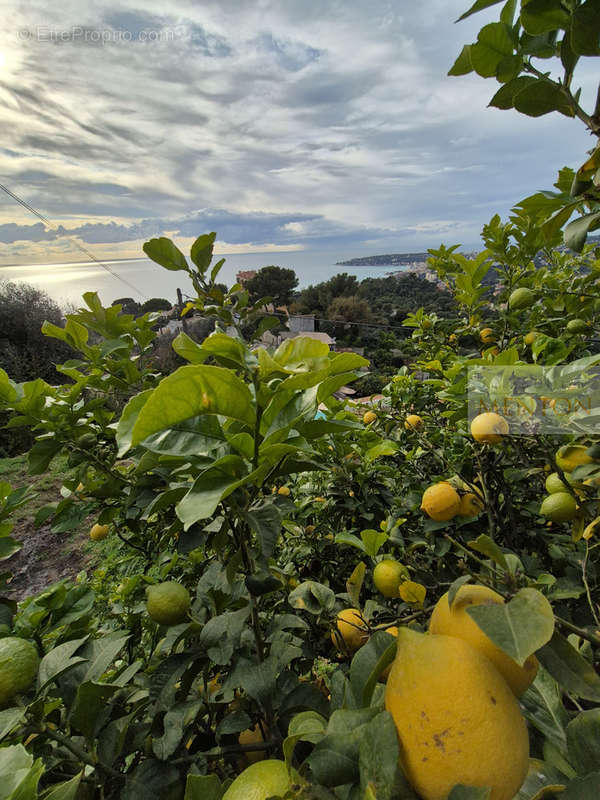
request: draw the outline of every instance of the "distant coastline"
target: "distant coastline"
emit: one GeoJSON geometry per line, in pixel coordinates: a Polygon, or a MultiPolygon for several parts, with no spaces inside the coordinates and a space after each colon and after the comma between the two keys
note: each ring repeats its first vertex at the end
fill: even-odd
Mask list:
{"type": "Polygon", "coordinates": [[[370,267],[375,266],[408,266],[418,264],[425,264],[430,256],[428,252],[421,252],[417,253],[386,254],[355,258],[344,261],[336,262],[335,266],[355,266],[357,267],[366,266],[370,267]]]}

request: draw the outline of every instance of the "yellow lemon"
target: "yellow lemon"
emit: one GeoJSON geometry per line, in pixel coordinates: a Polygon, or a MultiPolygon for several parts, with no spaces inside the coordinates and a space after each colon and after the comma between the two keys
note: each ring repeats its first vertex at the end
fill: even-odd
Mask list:
{"type": "Polygon", "coordinates": [[[571,472],[578,466],[588,464],[593,461],[592,457],[587,454],[585,445],[569,444],[561,447],[555,455],[555,461],[558,467],[564,472],[571,472]]]}
{"type": "Polygon", "coordinates": [[[408,569],[398,561],[391,559],[385,559],[376,565],[373,572],[373,581],[376,587],[381,594],[388,598],[399,597],[398,590],[401,582],[409,577],[408,569]]]}
{"type": "Polygon", "coordinates": [[[522,667],[507,654],[495,645],[470,616],[466,611],[470,607],[483,604],[504,604],[502,596],[485,586],[477,585],[464,585],[459,590],[450,609],[448,602],[448,593],[444,594],[435,606],[430,619],[429,629],[431,633],[457,637],[462,639],[489,659],[503,676],[515,695],[520,696],[531,684],[535,678],[539,665],[536,656],[530,656],[522,667]]]}
{"type": "Polygon", "coordinates": [[[147,588],[146,593],[147,597],[146,608],[149,615],[155,622],[164,625],[175,625],[185,621],[191,604],[191,600],[188,590],[182,585],[174,581],[166,581],[147,588]]]}
{"type": "Polygon", "coordinates": [[[472,492],[467,492],[460,497],[460,507],[458,512],[458,516],[467,517],[474,517],[479,515],[484,507],[483,499],[478,495],[472,492]]]}
{"type": "MultiPolygon", "coordinates": [[[[243,731],[239,734],[238,741],[240,745],[258,744],[265,741],[265,737],[258,723],[251,728],[243,731]]],[[[256,750],[254,751],[249,751],[244,754],[249,763],[255,763],[266,758],[266,750],[256,750]]],[[[263,725],[266,737],[268,737],[268,729],[263,725]]]]}
{"type": "Polygon", "coordinates": [[[92,526],[90,533],[90,539],[97,541],[104,540],[102,539],[106,538],[109,532],[109,525],[102,525],[97,523],[92,526]]]}
{"type": "Polygon", "coordinates": [[[332,631],[331,638],[334,645],[340,649],[346,648],[351,651],[356,651],[367,641],[369,633],[364,619],[360,611],[354,608],[346,608],[338,613],[336,619],[336,630],[332,631]]]}
{"type": "Polygon", "coordinates": [[[484,328],[480,331],[480,337],[481,341],[485,344],[491,344],[495,343],[496,339],[492,329],[488,327],[484,328]]]}
{"type": "Polygon", "coordinates": [[[281,486],[277,491],[278,494],[282,496],[289,496],[291,492],[290,493],[290,488],[286,486],[281,486]]]}
{"type": "Polygon", "coordinates": [[[456,334],[452,333],[454,334],[450,334],[448,341],[452,344],[456,343],[457,342],[457,338],[456,334]]]}
{"type": "Polygon", "coordinates": [[[367,425],[373,422],[377,419],[377,415],[372,411],[368,411],[364,413],[363,418],[363,422],[366,426],[367,425]]]}
{"type": "Polygon", "coordinates": [[[413,414],[407,417],[405,421],[404,426],[406,430],[415,430],[421,428],[423,425],[423,420],[419,415],[413,414]]]}
{"type": "Polygon", "coordinates": [[[526,334],[524,338],[524,342],[527,346],[531,346],[539,334],[537,331],[531,331],[526,334]]]}
{"type": "Polygon", "coordinates": [[[491,444],[496,444],[501,442],[503,437],[509,433],[509,426],[507,420],[500,415],[494,412],[485,412],[477,416],[472,420],[470,428],[473,438],[479,442],[491,444]]]}
{"type": "Polygon", "coordinates": [[[292,769],[290,774],[284,761],[272,759],[267,759],[251,765],[244,770],[231,784],[224,794],[222,800],[266,800],[270,797],[275,796],[282,797],[288,792],[293,784],[301,782],[297,772],[292,769]]]}
{"type": "Polygon", "coordinates": [[[529,744],[526,724],[515,698],[504,679],[488,659],[460,638],[442,635],[422,634],[407,628],[401,628],[398,633],[397,653],[385,688],[385,707],[392,714],[400,741],[402,766],[409,781],[423,800],[445,800],[455,784],[491,788],[491,800],[513,800],[528,772],[529,744]]]}
{"type": "Polygon", "coordinates": [[[432,519],[436,521],[447,521],[451,519],[459,513],[460,505],[460,497],[452,485],[448,482],[444,481],[433,485],[427,488],[422,497],[421,509],[432,519]]]}
{"type": "Polygon", "coordinates": [[[567,522],[572,520],[575,516],[577,509],[577,504],[575,498],[569,493],[565,491],[560,491],[549,495],[544,499],[540,507],[540,514],[553,522],[567,522]]]}
{"type": "Polygon", "coordinates": [[[315,530],[315,526],[310,524],[305,527],[305,533],[310,535],[310,534],[314,533],[315,530]]]}

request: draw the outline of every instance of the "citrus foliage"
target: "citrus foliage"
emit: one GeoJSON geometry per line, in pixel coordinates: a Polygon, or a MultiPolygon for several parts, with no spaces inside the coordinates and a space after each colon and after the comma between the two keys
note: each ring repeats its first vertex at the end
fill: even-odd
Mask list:
{"type": "MultiPolygon", "coordinates": [[[[197,294],[183,312],[197,308],[217,329],[200,343],[181,333],[173,347],[188,364],[163,377],[152,361],[153,313],[135,318],[87,293],[81,311],[68,315],[65,327],[45,324],[45,333],[70,345],[75,355],[59,368],[66,382],[58,387],[40,380],[17,383],[0,371],[0,404],[12,427],[30,427],[37,439],[28,457],[31,475],[40,475],[59,453],[68,453],[70,467],[59,503],[42,508],[36,520],[63,534],[89,518],[92,540],[112,542],[112,559],[91,577],[56,584],[17,607],[7,599],[0,606],[0,645],[27,649],[17,682],[8,662],[0,721],[0,773],[6,798],[88,799],[267,797],[273,794],[328,798],[528,800],[559,791],[564,799],[596,797],[600,786],[599,568],[600,400],[589,388],[600,359],[598,344],[600,256],[589,244],[578,255],[556,248],[566,217],[551,203],[518,205],[507,223],[495,217],[483,228],[483,252],[469,259],[452,246],[431,251],[431,265],[457,302],[457,316],[443,319],[419,309],[403,322],[413,333],[405,345],[413,361],[391,380],[377,409],[354,408],[334,396],[367,362],[353,353],[331,353],[323,343],[297,337],[271,351],[257,343],[263,331],[280,324],[238,284],[226,291],[216,281],[223,261],[212,264],[214,233],[198,237],[188,258],[166,237],[149,241],[143,250],[164,269],[187,272],[197,294]],[[544,393],[528,399],[529,414],[570,431],[515,429],[499,399],[519,393],[519,368],[543,367],[544,393]],[[469,376],[486,365],[497,369],[490,408],[480,408],[473,428],[468,421],[469,376]],[[450,718],[449,741],[465,735],[459,754],[444,743],[450,718]],[[410,733],[422,725],[425,740],[410,733]]],[[[557,30],[573,33],[589,3],[522,3],[508,2],[493,36],[509,37],[493,75],[519,81],[533,54],[556,52],[557,30]],[[553,27],[529,32],[534,17],[553,27]]],[[[0,559],[16,553],[9,516],[33,494],[0,483],[0,559]]],[[[469,63],[476,70],[491,38],[484,31],[469,63]]],[[[472,10],[495,4],[482,0],[472,10]]]]}

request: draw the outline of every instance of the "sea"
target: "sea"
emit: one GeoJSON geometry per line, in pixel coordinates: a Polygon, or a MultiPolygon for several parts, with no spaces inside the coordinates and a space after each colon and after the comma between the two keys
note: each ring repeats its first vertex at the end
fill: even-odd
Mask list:
{"type": "MultiPolygon", "coordinates": [[[[103,266],[91,260],[62,263],[19,266],[0,266],[0,280],[24,281],[42,288],[62,307],[80,304],[82,293],[96,291],[104,305],[108,305],[118,298],[131,297],[140,302],[151,297],[160,297],[175,302],[179,287],[184,295],[192,296],[192,286],[185,273],[166,270],[145,257],[135,259],[111,260],[102,261],[103,266]]],[[[390,273],[401,271],[402,267],[391,265],[354,267],[337,265],[336,261],[345,261],[366,253],[298,250],[298,251],[223,254],[214,257],[213,262],[225,257],[225,263],[220,272],[217,280],[230,286],[235,282],[237,271],[254,270],[269,265],[291,268],[296,272],[300,288],[325,281],[337,274],[344,272],[355,275],[360,280],[369,277],[384,277],[390,273]]]]}

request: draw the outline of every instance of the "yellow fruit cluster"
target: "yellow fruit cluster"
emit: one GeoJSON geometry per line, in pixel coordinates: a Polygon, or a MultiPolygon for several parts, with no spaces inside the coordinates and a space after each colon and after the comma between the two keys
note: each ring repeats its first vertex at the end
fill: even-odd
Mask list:
{"type": "Polygon", "coordinates": [[[449,521],[456,516],[467,517],[477,516],[482,511],[484,506],[482,498],[479,493],[461,490],[461,494],[449,481],[441,481],[427,488],[422,497],[421,508],[433,521],[449,521]]]}

